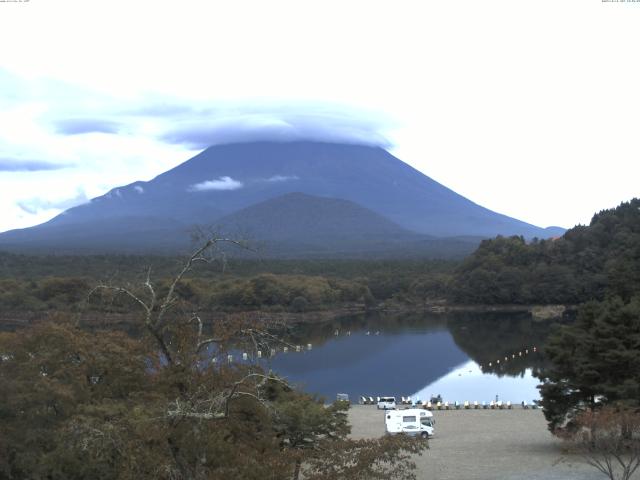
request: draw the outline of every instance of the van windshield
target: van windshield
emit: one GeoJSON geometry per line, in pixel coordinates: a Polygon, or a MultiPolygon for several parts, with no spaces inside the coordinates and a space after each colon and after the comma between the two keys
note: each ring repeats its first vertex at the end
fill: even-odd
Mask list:
{"type": "Polygon", "coordinates": [[[421,420],[421,424],[425,426],[432,426],[432,423],[431,418],[424,418],[422,419],[421,420]]]}
{"type": "Polygon", "coordinates": [[[380,400],[380,402],[385,402],[389,403],[391,402],[395,402],[395,397],[381,397],[380,400]]]}

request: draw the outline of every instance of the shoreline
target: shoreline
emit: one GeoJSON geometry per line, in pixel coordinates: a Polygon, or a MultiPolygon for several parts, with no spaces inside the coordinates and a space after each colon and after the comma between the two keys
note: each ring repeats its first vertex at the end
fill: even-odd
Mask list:
{"type": "MultiPolygon", "coordinates": [[[[540,321],[558,320],[575,311],[576,306],[553,305],[472,305],[432,303],[433,304],[415,305],[406,304],[384,305],[369,309],[357,304],[347,304],[326,309],[303,312],[248,310],[203,312],[203,319],[214,321],[229,315],[246,315],[273,322],[281,322],[297,324],[322,323],[353,315],[380,314],[395,315],[407,313],[419,313],[441,315],[456,313],[499,313],[530,314],[533,320],[540,321]]],[[[80,317],[80,322],[90,327],[105,327],[132,326],[140,319],[139,314],[134,312],[119,313],[91,311],[87,312],[50,310],[17,310],[0,312],[0,329],[25,327],[35,323],[48,320],[53,316],[61,314],[74,318],[80,317]]]]}

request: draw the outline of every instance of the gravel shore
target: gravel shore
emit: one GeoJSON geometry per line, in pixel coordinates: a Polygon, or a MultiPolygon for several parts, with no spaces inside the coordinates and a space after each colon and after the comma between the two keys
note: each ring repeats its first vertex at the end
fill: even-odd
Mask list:
{"type": "MultiPolygon", "coordinates": [[[[586,465],[580,457],[563,455],[561,443],[548,432],[543,414],[540,410],[525,410],[517,406],[512,410],[469,410],[435,411],[435,437],[429,440],[430,448],[426,453],[415,458],[418,469],[417,478],[432,480],[578,480],[601,480],[605,477],[593,468],[586,465]]],[[[349,412],[353,438],[375,438],[385,434],[383,413],[374,406],[353,405],[349,412]]]]}

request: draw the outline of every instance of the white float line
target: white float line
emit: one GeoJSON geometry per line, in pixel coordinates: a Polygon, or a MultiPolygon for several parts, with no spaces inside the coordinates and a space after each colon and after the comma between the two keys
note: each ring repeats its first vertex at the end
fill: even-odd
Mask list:
{"type": "MultiPolygon", "coordinates": [[[[515,357],[521,357],[530,353],[536,353],[537,351],[537,347],[533,346],[530,351],[528,348],[523,350],[519,351],[517,355],[515,353],[511,354],[511,359],[513,360],[517,358],[515,357]]],[[[490,362],[488,363],[488,367],[492,367],[495,362],[496,365],[500,365],[502,359],[498,359],[494,362],[490,362]]],[[[503,362],[505,363],[509,361],[509,357],[508,355],[504,357],[503,362]]],[[[479,366],[482,370],[483,365],[479,365],[479,366]]]]}
{"type": "MultiPolygon", "coordinates": [[[[514,404],[509,401],[493,401],[488,402],[484,402],[473,401],[475,402],[465,401],[462,403],[456,402],[443,402],[435,403],[429,402],[421,403],[416,403],[404,401],[396,405],[402,407],[409,407],[420,408],[431,411],[458,410],[481,410],[485,409],[500,410],[513,410],[517,405],[522,409],[537,409],[541,408],[537,403],[533,402],[531,404],[526,401],[514,404]]],[[[358,403],[362,405],[377,405],[377,397],[365,396],[360,396],[358,403]]]]}
{"type": "MultiPolygon", "coordinates": [[[[297,345],[292,347],[294,351],[298,353],[306,351],[311,351],[313,347],[311,343],[305,345],[307,346],[297,345]]],[[[282,353],[287,353],[290,351],[288,346],[284,346],[281,351],[275,348],[271,348],[268,353],[269,353],[271,357],[275,356],[279,351],[282,353]]],[[[247,352],[243,352],[241,355],[242,361],[247,361],[254,356],[247,352]]],[[[227,354],[227,363],[232,363],[236,358],[233,354],[227,354]]],[[[256,358],[263,358],[264,355],[262,350],[258,350],[254,352],[256,358]]],[[[211,360],[212,363],[217,363],[218,361],[217,357],[213,357],[211,360]]]]}

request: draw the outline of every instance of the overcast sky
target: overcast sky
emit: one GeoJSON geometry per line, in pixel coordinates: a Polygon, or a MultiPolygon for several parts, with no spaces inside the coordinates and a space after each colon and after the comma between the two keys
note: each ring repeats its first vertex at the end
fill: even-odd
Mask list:
{"type": "Polygon", "coordinates": [[[281,139],[307,137],[382,145],[420,171],[485,207],[542,226],[588,223],[593,213],[640,195],[640,2],[608,2],[600,0],[541,0],[301,1],[108,1],[33,0],[0,4],[0,231],[37,224],[74,205],[136,180],[147,180],[193,156],[204,144],[267,136],[281,139]]]}

